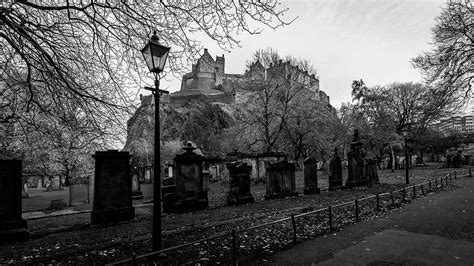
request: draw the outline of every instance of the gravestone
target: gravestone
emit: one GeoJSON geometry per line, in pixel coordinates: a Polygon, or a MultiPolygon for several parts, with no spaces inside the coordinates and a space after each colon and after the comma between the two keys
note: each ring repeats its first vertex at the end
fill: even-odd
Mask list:
{"type": "Polygon", "coordinates": [[[61,190],[61,185],[60,178],[58,177],[54,177],[52,180],[52,188],[50,189],[55,190],[61,190]]]}
{"type": "Polygon", "coordinates": [[[320,189],[318,188],[317,167],[317,160],[314,158],[310,157],[305,159],[303,163],[304,165],[304,193],[305,195],[310,194],[316,194],[320,193],[320,189]]]}
{"type": "Polygon", "coordinates": [[[89,181],[87,177],[83,177],[79,178],[74,178],[69,180],[69,206],[77,206],[89,203],[89,181]]]}
{"type": "Polygon", "coordinates": [[[353,187],[358,186],[368,185],[368,180],[365,175],[364,170],[364,160],[365,154],[362,150],[362,143],[360,142],[358,130],[354,130],[354,136],[353,140],[350,144],[350,150],[347,155],[348,155],[348,177],[345,186],[349,188],[353,187]]]}
{"type": "Polygon", "coordinates": [[[42,189],[43,187],[43,183],[42,179],[38,179],[37,184],[37,189],[42,189]]]}
{"type": "Polygon", "coordinates": [[[202,171],[203,185],[203,190],[205,191],[209,191],[210,189],[209,187],[210,173],[208,170],[204,170],[202,171]]]}
{"type": "Polygon", "coordinates": [[[265,199],[280,198],[290,196],[296,196],[299,194],[296,192],[295,181],[295,165],[286,161],[282,161],[274,163],[270,164],[267,169],[266,194],[265,199]]]}
{"type": "Polygon", "coordinates": [[[132,180],[132,193],[131,191],[132,200],[143,199],[143,195],[141,189],[139,180],[138,175],[138,173],[134,173],[131,178],[132,180]]]}
{"type": "Polygon", "coordinates": [[[22,198],[27,198],[29,197],[28,192],[28,183],[24,183],[26,184],[23,184],[22,189],[22,198]]]}
{"type": "Polygon", "coordinates": [[[96,152],[93,156],[95,160],[94,194],[93,207],[91,214],[91,224],[104,223],[113,223],[133,219],[136,211],[132,205],[131,192],[132,185],[129,164],[130,156],[128,152],[120,152],[116,150],[110,150],[105,152],[101,151],[96,152]]]}
{"type": "Polygon", "coordinates": [[[29,240],[29,234],[27,230],[27,222],[21,217],[22,211],[22,160],[0,160],[0,243],[9,243],[29,240]]]}
{"type": "Polygon", "coordinates": [[[366,169],[365,171],[367,178],[371,184],[380,184],[377,171],[377,163],[375,159],[371,158],[370,158],[366,160],[366,169]]]}
{"type": "Polygon", "coordinates": [[[254,203],[254,198],[250,192],[250,179],[251,175],[252,167],[244,163],[235,161],[227,164],[226,166],[229,171],[230,181],[230,185],[229,194],[227,200],[228,205],[236,205],[250,203],[254,203]]]}
{"type": "Polygon", "coordinates": [[[190,141],[184,148],[185,153],[176,155],[174,159],[175,164],[174,175],[176,184],[175,193],[168,193],[167,195],[163,195],[163,208],[165,212],[179,212],[200,210],[208,208],[208,198],[207,191],[204,190],[204,180],[202,172],[203,170],[203,156],[195,153],[195,148],[190,141]]]}
{"type": "Polygon", "coordinates": [[[338,150],[336,147],[334,150],[334,154],[330,161],[329,166],[329,172],[330,170],[329,177],[329,188],[330,192],[332,190],[339,189],[343,188],[342,173],[342,163],[341,159],[338,154],[338,150]]]}

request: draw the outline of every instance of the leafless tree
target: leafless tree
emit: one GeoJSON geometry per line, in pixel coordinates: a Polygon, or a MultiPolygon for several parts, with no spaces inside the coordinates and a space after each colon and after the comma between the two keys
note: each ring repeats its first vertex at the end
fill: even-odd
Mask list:
{"type": "Polygon", "coordinates": [[[448,102],[455,100],[459,103],[463,103],[470,98],[474,81],[474,9],[473,2],[469,0],[449,0],[446,7],[442,11],[441,15],[436,20],[436,26],[432,29],[433,37],[433,50],[424,53],[413,59],[413,65],[421,70],[429,84],[436,88],[437,94],[448,102]]]}
{"type": "Polygon", "coordinates": [[[3,3],[0,7],[0,61],[1,67],[0,86],[2,121],[6,122],[25,113],[38,112],[64,120],[71,109],[78,110],[80,114],[90,119],[97,128],[102,128],[106,124],[115,124],[125,130],[124,123],[139,89],[142,85],[146,72],[139,50],[143,47],[153,30],[157,30],[162,44],[172,47],[166,74],[172,73],[178,75],[184,71],[202,48],[200,40],[211,39],[226,51],[239,44],[237,35],[241,33],[256,34],[261,33],[261,26],[275,28],[289,24],[280,18],[287,9],[281,9],[278,2],[274,0],[254,1],[96,1],[37,1],[19,0],[3,3]]]}

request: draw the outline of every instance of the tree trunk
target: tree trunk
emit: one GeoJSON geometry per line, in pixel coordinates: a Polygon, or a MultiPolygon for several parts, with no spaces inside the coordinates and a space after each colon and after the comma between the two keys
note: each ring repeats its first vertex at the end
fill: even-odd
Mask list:
{"type": "Polygon", "coordinates": [[[394,152],[394,151],[391,145],[389,145],[392,158],[392,165],[391,172],[394,172],[396,164],[396,158],[394,152]]]}

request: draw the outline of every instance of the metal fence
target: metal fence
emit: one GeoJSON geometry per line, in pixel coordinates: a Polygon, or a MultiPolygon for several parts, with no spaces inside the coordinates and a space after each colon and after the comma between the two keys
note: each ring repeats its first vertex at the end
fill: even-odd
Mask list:
{"type": "Polygon", "coordinates": [[[241,229],[235,229],[206,238],[157,251],[137,256],[124,260],[115,262],[109,265],[153,263],[165,265],[172,264],[231,264],[235,265],[239,262],[254,259],[265,253],[270,253],[276,250],[280,250],[298,242],[331,232],[346,225],[360,221],[376,212],[382,212],[392,207],[401,205],[413,199],[447,186],[452,183],[454,179],[464,176],[472,177],[471,168],[461,172],[457,172],[419,184],[388,192],[381,193],[339,204],[290,216],[282,219],[241,229]]]}

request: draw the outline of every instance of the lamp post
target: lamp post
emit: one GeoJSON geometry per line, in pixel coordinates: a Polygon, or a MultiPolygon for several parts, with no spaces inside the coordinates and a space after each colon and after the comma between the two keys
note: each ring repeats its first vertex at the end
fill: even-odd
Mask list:
{"type": "Polygon", "coordinates": [[[401,131],[404,138],[404,142],[405,162],[405,168],[406,184],[409,184],[409,161],[408,157],[407,140],[408,130],[404,129],[401,131]]]}
{"type": "Polygon", "coordinates": [[[154,97],[155,107],[154,151],[154,170],[153,203],[153,215],[152,238],[152,250],[155,251],[161,250],[161,180],[160,175],[161,171],[160,154],[160,135],[159,112],[159,101],[161,95],[169,93],[168,91],[159,89],[159,74],[163,71],[165,63],[169,53],[170,48],[159,44],[159,39],[155,31],[145,47],[141,51],[148,68],[150,72],[153,72],[155,77],[155,88],[147,87],[144,88],[151,91],[154,97]]]}

